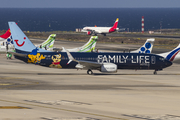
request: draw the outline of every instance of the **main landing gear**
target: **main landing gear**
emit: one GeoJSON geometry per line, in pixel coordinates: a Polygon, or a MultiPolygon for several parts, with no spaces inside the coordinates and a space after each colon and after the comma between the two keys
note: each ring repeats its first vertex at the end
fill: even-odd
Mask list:
{"type": "Polygon", "coordinates": [[[154,73],[155,76],[157,74],[157,70],[155,70],[154,73]]]}
{"type": "Polygon", "coordinates": [[[88,69],[87,72],[87,74],[92,75],[93,73],[91,69],[88,69]]]}
{"type": "Polygon", "coordinates": [[[107,36],[105,35],[107,34],[103,33],[104,36],[107,36]]]}

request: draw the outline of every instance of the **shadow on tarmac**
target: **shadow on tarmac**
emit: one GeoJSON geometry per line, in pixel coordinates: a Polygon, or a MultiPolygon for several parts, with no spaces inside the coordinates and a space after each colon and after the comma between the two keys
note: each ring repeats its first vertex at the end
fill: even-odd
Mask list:
{"type": "MultiPolygon", "coordinates": [[[[0,73],[1,74],[20,74],[27,75],[25,74],[30,75],[80,75],[95,76],[99,76],[110,75],[114,75],[112,76],[117,75],[154,75],[153,73],[151,74],[130,74],[116,73],[94,73],[91,75],[86,74],[88,73],[16,73],[12,72],[14,73],[10,72],[2,72],[4,73],[0,73]]],[[[164,74],[160,73],[159,74],[157,73],[156,75],[180,75],[180,74],[172,74],[162,73],[164,74]]]]}

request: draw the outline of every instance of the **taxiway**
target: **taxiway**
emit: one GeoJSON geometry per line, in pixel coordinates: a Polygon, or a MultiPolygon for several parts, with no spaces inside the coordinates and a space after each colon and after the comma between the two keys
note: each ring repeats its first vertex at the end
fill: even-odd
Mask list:
{"type": "MultiPolygon", "coordinates": [[[[117,120],[154,120],[158,119],[165,120],[169,119],[174,120],[180,120],[180,107],[179,103],[180,99],[180,64],[174,64],[170,67],[158,72],[158,74],[154,76],[152,70],[137,71],[133,70],[118,70],[118,73],[109,74],[94,71],[95,75],[87,75],[86,70],[66,69],[56,69],[43,67],[31,64],[27,64],[21,61],[15,59],[11,60],[7,60],[4,54],[0,54],[0,119],[5,120],[117,120]]],[[[119,47],[118,45],[110,45],[110,48],[119,47]]],[[[71,47],[65,43],[63,47],[71,47]]],[[[100,47],[106,46],[106,44],[101,44],[100,47]]],[[[76,47],[76,43],[71,46],[76,47]]],[[[133,46],[136,48],[139,46],[133,46]]]]}

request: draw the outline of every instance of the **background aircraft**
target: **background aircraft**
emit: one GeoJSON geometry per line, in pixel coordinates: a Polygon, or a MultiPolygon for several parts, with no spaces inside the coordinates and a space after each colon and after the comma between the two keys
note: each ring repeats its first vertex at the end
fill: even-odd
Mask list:
{"type": "MultiPolygon", "coordinates": [[[[99,36],[91,36],[91,37],[88,42],[84,45],[83,46],[71,49],[66,49],[70,52],[93,52],[95,49],[96,44],[98,37],[99,36]]],[[[65,52],[63,48],[61,52],[65,52]]]]}
{"type": "Polygon", "coordinates": [[[92,70],[98,70],[102,72],[117,72],[117,69],[142,69],[155,70],[155,72],[162,69],[172,65],[172,62],[169,61],[160,56],[154,54],[138,53],[97,53],[91,52],[87,53],[83,52],[79,53],[80,52],[73,52],[71,53],[66,50],[65,49],[66,53],[64,52],[52,52],[38,48],[32,44],[32,43],[27,37],[15,23],[16,22],[8,22],[12,35],[16,52],[15,54],[14,52],[15,58],[25,61],[24,62],[37,64],[48,67],[59,68],[69,68],[86,69],[88,74],[92,74],[92,70]]]}
{"type": "Polygon", "coordinates": [[[114,27],[84,27],[82,30],[82,32],[85,32],[89,35],[91,35],[94,34],[92,35],[103,34],[105,37],[107,33],[111,33],[119,30],[119,28],[117,28],[119,19],[117,18],[113,26],[114,27]]]}
{"type": "Polygon", "coordinates": [[[47,40],[40,44],[34,46],[47,50],[52,51],[53,51],[53,46],[55,41],[56,35],[57,34],[51,34],[48,38],[47,40]]]}
{"type": "Polygon", "coordinates": [[[151,53],[152,51],[153,46],[155,39],[153,38],[149,38],[151,39],[147,39],[144,45],[139,48],[139,49],[132,51],[130,52],[133,53],[151,53]]]}
{"type": "Polygon", "coordinates": [[[1,35],[0,36],[0,41],[6,40],[6,39],[10,37],[11,34],[10,29],[8,29],[5,34],[1,35]]]}

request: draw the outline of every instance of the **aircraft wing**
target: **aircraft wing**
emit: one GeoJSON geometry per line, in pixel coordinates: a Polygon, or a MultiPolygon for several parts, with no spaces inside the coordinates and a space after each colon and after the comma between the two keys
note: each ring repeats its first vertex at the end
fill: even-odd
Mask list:
{"type": "Polygon", "coordinates": [[[18,53],[11,51],[7,51],[7,53],[10,53],[14,55],[23,57],[28,56],[28,54],[24,54],[18,53]]]}
{"type": "Polygon", "coordinates": [[[102,64],[95,62],[90,61],[76,60],[74,58],[70,53],[70,52],[63,47],[63,50],[66,51],[67,55],[68,55],[69,61],[67,64],[68,64],[72,61],[78,62],[78,65],[77,63],[76,68],[83,69],[97,69],[101,67],[102,65],[102,64]]]}
{"type": "Polygon", "coordinates": [[[95,33],[102,33],[102,31],[96,30],[95,29],[95,33]]]}
{"type": "Polygon", "coordinates": [[[100,68],[102,64],[96,62],[86,61],[80,61],[82,60],[78,61],[79,64],[83,66],[83,68],[90,69],[96,69],[100,68]]]}

